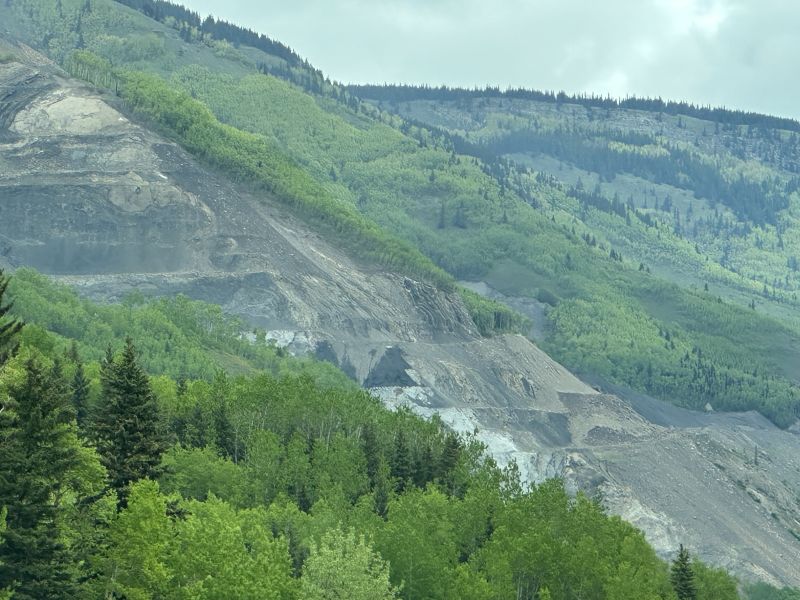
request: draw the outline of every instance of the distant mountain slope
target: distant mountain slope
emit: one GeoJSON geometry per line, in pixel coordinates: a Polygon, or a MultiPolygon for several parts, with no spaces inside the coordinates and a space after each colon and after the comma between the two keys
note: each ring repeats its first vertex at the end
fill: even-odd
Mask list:
{"type": "MultiPolygon", "coordinates": [[[[796,421],[800,395],[794,383],[798,375],[794,354],[800,346],[800,324],[775,310],[781,321],[763,317],[762,311],[718,302],[715,294],[672,285],[660,279],[657,260],[630,260],[630,244],[664,253],[682,276],[668,277],[681,284],[691,283],[704,266],[690,242],[653,244],[652,240],[670,236],[634,217],[629,235],[619,240],[620,227],[587,221],[581,225],[575,206],[580,204],[570,191],[547,177],[533,177],[505,162],[459,155],[449,133],[409,123],[364,103],[340,87],[321,81],[316,96],[258,71],[264,61],[284,60],[252,48],[236,47],[203,34],[187,42],[181,37],[182,24],[165,19],[166,27],[114,2],[62,2],[62,19],[51,5],[38,0],[17,0],[4,10],[30,41],[38,40],[77,74],[117,90],[144,113],[213,164],[232,159],[238,179],[257,180],[274,164],[218,152],[216,133],[190,141],[176,125],[203,116],[189,96],[203,101],[220,121],[265,138],[270,155],[286,166],[285,153],[306,190],[322,189],[305,197],[325,197],[333,218],[337,201],[343,214],[355,209],[388,232],[407,240],[456,278],[485,281],[508,296],[536,297],[543,307],[551,303],[543,346],[570,367],[596,373],[681,404],[701,409],[708,401],[717,409],[755,408],[783,427],[796,421]],[[119,82],[131,68],[168,76],[169,89],[153,80],[134,93],[119,82]],[[158,98],[167,91],[184,90],[185,97],[158,98]],[[78,45],[86,48],[77,54],[69,48],[78,45]],[[160,101],[172,114],[156,109],[160,101]]],[[[491,328],[508,320],[498,308],[477,306],[473,296],[469,306],[477,321],[491,328]]],[[[709,262],[711,276],[743,278],[709,262]]],[[[358,245],[354,232],[340,229],[342,243],[358,245]]],[[[272,188],[280,179],[276,172],[260,182],[272,188]]],[[[739,294],[749,294],[746,281],[737,289],[739,294]]]]}
{"type": "MultiPolygon", "coordinates": [[[[784,425],[792,421],[792,389],[777,355],[752,351],[755,345],[794,344],[794,331],[760,313],[661,281],[581,237],[566,209],[536,210],[487,164],[454,152],[444,137],[353,101],[315,95],[262,73],[240,57],[252,52],[180,40],[179,32],[105,0],[83,3],[62,1],[62,8],[81,21],[50,18],[50,3],[18,0],[0,8],[0,21],[33,42],[49,26],[47,48],[67,66],[109,88],[105,94],[75,80],[27,47],[6,43],[10,58],[1,64],[0,202],[3,263],[34,266],[97,298],[118,298],[135,289],[155,295],[181,293],[211,301],[247,318],[280,346],[298,354],[310,351],[335,362],[393,406],[409,406],[423,415],[437,414],[460,431],[475,432],[502,465],[513,457],[529,480],[562,475],[573,489],[602,490],[611,508],[645,529],[662,554],[684,541],[714,562],[751,576],[795,584],[800,520],[796,505],[798,438],[752,415],[685,416],[686,421],[658,419],[633,402],[590,388],[521,335],[480,336],[461,295],[342,250],[340,233],[320,226],[246,171],[223,167],[204,153],[193,118],[238,140],[262,140],[348,210],[355,209],[421,248],[455,275],[511,281],[549,306],[555,336],[574,331],[582,343],[558,351],[575,362],[591,358],[597,371],[625,380],[633,374],[663,396],[684,385],[688,396],[671,399],[688,404],[704,403],[707,391],[759,408],[784,425]],[[133,75],[107,63],[112,54],[75,55],[66,43],[81,41],[88,50],[131,48],[129,67],[149,72],[133,75]],[[752,397],[724,387],[689,388],[693,376],[706,377],[712,371],[744,378],[740,389],[760,392],[752,397]],[[151,36],[164,41],[149,59],[137,49],[151,36]],[[749,451],[756,443],[763,454],[756,466],[749,451]],[[630,356],[643,362],[639,371],[623,362],[630,356]],[[169,90],[153,73],[169,74],[169,90]],[[176,104],[149,103],[161,94],[176,104]],[[217,119],[242,129],[218,129],[217,119]]],[[[565,191],[547,182],[537,184],[544,195],[567,202],[565,191]]],[[[258,167],[259,153],[244,152],[245,165],[258,167]]]]}
{"type": "Polygon", "coordinates": [[[708,281],[763,294],[768,310],[776,309],[774,302],[797,307],[799,240],[795,220],[800,167],[800,123],[792,120],[740,112],[701,108],[682,103],[636,100],[618,102],[518,91],[433,89],[406,87],[361,86],[350,89],[409,119],[447,130],[457,146],[492,163],[509,159],[535,179],[547,179],[562,187],[570,201],[564,207],[589,226],[609,234],[616,228],[615,242],[628,254],[645,259],[662,269],[685,270],[687,279],[694,264],[700,268],[698,275],[708,281]]]}

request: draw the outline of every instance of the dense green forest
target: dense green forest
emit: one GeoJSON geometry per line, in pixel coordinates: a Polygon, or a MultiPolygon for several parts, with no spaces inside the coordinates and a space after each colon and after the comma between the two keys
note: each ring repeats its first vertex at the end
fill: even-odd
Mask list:
{"type": "MultiPolygon", "coordinates": [[[[299,81],[313,72],[303,61],[257,44],[245,30],[235,30],[230,41],[210,22],[187,39],[179,9],[163,3],[142,3],[137,13],[109,0],[62,0],[57,9],[41,0],[14,0],[0,9],[18,21],[21,30],[76,75],[116,91],[131,110],[234,179],[274,195],[341,244],[378,263],[454,290],[454,279],[484,280],[505,294],[538,298],[547,309],[546,337],[537,342],[571,369],[595,374],[688,407],[759,411],[783,427],[794,423],[800,409],[795,352],[800,345],[800,324],[794,315],[794,232],[782,225],[797,201],[791,178],[752,160],[769,152],[768,139],[779,138],[791,154],[793,132],[775,133],[752,116],[717,113],[720,140],[748,140],[737,157],[733,150],[713,169],[708,161],[698,118],[664,113],[661,123],[698,140],[700,145],[663,141],[658,132],[617,131],[590,111],[593,136],[582,141],[552,115],[531,115],[512,103],[524,100],[506,97],[427,102],[424,108],[435,116],[422,121],[422,106],[398,107],[399,116],[362,100],[323,78],[311,87],[299,81]],[[525,165],[510,145],[525,127],[559,147],[563,180],[525,165]],[[771,248],[784,247],[771,279],[754,278],[771,248]],[[584,167],[604,169],[595,180],[570,180],[582,159],[584,167]],[[601,178],[633,182],[615,196],[601,178]],[[443,112],[465,119],[466,128],[446,127],[443,112]],[[157,37],[147,11],[165,24],[157,37]],[[737,137],[736,130],[751,128],[751,138],[737,137]],[[662,174],[653,182],[640,176],[650,172],[662,174]],[[714,207],[704,189],[720,196],[714,207]],[[265,66],[287,72],[267,76],[265,66]]],[[[501,305],[461,291],[480,332],[527,331],[526,321],[501,305]]],[[[544,103],[557,113],[567,104],[544,103]]]]}
{"type": "MultiPolygon", "coordinates": [[[[0,454],[0,509],[3,513],[0,552],[0,591],[13,600],[32,598],[377,598],[728,599],[738,598],[736,581],[682,552],[671,566],[658,558],[639,532],[585,496],[569,497],[558,480],[527,488],[513,467],[500,471],[473,438],[454,435],[437,420],[426,421],[406,411],[391,412],[325,364],[249,349],[234,324],[215,332],[204,326],[219,309],[183,299],[95,306],[30,271],[22,271],[6,288],[7,278],[0,279],[0,454]],[[210,356],[236,356],[254,366],[265,359],[270,370],[234,375],[217,368],[210,356]],[[207,368],[193,377],[168,375],[203,365],[207,368]],[[162,355],[158,343],[171,339],[170,358],[162,355]],[[62,330],[71,314],[83,327],[62,330]],[[126,323],[137,341],[123,340],[126,323]]],[[[766,586],[756,586],[752,598],[789,598],[766,586]]]]}

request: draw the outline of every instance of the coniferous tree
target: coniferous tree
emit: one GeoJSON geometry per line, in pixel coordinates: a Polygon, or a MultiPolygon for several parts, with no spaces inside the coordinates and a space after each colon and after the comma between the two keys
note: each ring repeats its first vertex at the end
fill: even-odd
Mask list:
{"type": "Polygon", "coordinates": [[[362,435],[362,447],[366,460],[366,470],[370,481],[370,485],[374,487],[377,481],[378,473],[381,462],[381,455],[375,430],[372,424],[367,423],[364,427],[362,435]]]}
{"type": "Polygon", "coordinates": [[[7,526],[0,549],[0,589],[13,588],[16,600],[50,599],[74,597],[74,579],[69,552],[58,535],[58,522],[61,515],[59,505],[64,486],[65,474],[74,469],[78,460],[75,425],[66,384],[60,379],[59,368],[48,374],[35,360],[26,363],[26,376],[24,382],[10,393],[11,402],[0,415],[0,505],[7,509],[7,526]]]}
{"type": "Polygon", "coordinates": [[[192,409],[189,414],[185,424],[185,429],[183,437],[179,438],[181,442],[190,447],[199,448],[205,448],[208,444],[208,430],[206,413],[200,404],[196,404],[192,409]]]}
{"type": "Polygon", "coordinates": [[[376,480],[374,484],[373,501],[374,499],[374,509],[376,513],[383,518],[387,516],[389,502],[391,497],[392,487],[389,468],[385,461],[381,457],[377,469],[376,480]]]}
{"type": "Polygon", "coordinates": [[[451,432],[446,438],[439,466],[439,471],[442,484],[449,493],[453,493],[455,486],[453,472],[459,461],[461,453],[461,444],[457,435],[451,432]]]}
{"type": "Polygon", "coordinates": [[[237,435],[229,416],[228,407],[225,398],[218,398],[212,412],[215,434],[215,440],[218,450],[222,456],[230,459],[236,464],[243,459],[244,449],[237,435]]]}
{"type": "Polygon", "coordinates": [[[406,488],[412,477],[412,461],[411,452],[404,433],[401,429],[395,437],[395,446],[391,474],[396,480],[396,487],[397,491],[402,492],[406,488]]]}
{"type": "Polygon", "coordinates": [[[14,302],[4,303],[4,297],[9,281],[9,277],[5,276],[3,270],[0,268],[0,367],[15,353],[18,345],[16,338],[23,326],[23,323],[16,319],[8,316],[9,312],[14,302]]]}
{"type": "Polygon", "coordinates": [[[86,377],[84,368],[82,363],[78,361],[72,383],[72,401],[75,412],[76,420],[79,430],[84,432],[88,422],[89,410],[88,404],[90,380],[86,377]]]}
{"type": "Polygon", "coordinates": [[[451,432],[447,435],[442,453],[440,464],[440,472],[442,476],[445,476],[455,468],[459,460],[461,452],[461,444],[457,435],[451,432]]]}
{"type": "Polygon", "coordinates": [[[160,473],[159,467],[162,455],[167,446],[166,439],[162,432],[158,406],[147,377],[137,361],[135,347],[129,337],[121,357],[116,361],[108,354],[101,368],[103,396],[94,425],[100,456],[108,472],[110,485],[120,496],[120,507],[125,505],[126,489],[132,483],[144,478],[155,479],[160,473]]]}
{"type": "Polygon", "coordinates": [[[77,364],[81,361],[77,344],[76,340],[72,340],[69,348],[66,352],[66,358],[71,362],[77,364]]]}
{"type": "Polygon", "coordinates": [[[671,583],[679,600],[697,600],[697,594],[694,579],[694,574],[688,550],[681,544],[678,555],[671,565],[671,583]]]}
{"type": "Polygon", "coordinates": [[[423,489],[427,483],[433,479],[434,470],[434,466],[433,452],[430,443],[427,443],[415,462],[414,471],[414,481],[415,485],[423,489]]]}

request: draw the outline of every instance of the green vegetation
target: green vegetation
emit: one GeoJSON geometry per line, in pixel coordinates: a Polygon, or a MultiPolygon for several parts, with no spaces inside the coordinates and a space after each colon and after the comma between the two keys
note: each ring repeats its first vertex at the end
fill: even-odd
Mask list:
{"type": "MultiPolygon", "coordinates": [[[[499,470],[472,438],[456,436],[437,421],[426,421],[406,411],[390,412],[362,390],[324,387],[306,376],[258,374],[232,377],[220,372],[211,380],[174,380],[157,373],[144,378],[131,342],[121,354],[86,364],[90,391],[86,426],[77,428],[73,403],[77,390],[69,384],[84,359],[69,340],[29,323],[17,336],[22,346],[0,371],[0,495],[4,517],[0,540],[0,589],[11,589],[13,600],[31,598],[328,598],[334,591],[351,598],[531,599],[620,598],[676,600],[667,564],[660,560],[638,531],[581,494],[571,499],[557,480],[527,489],[519,482],[516,469],[499,470]],[[124,436],[108,428],[112,412],[127,429],[124,436]],[[39,329],[34,339],[27,336],[28,327],[39,329]]],[[[719,590],[736,588],[734,580],[695,561],[691,567],[700,600],[737,598],[719,590]]],[[[17,299],[17,311],[24,312],[29,290],[17,299]]],[[[55,297],[56,313],[73,305],[55,297]]],[[[186,303],[185,322],[192,322],[192,306],[186,303]]],[[[104,308],[97,306],[97,326],[104,308]]]]}
{"type": "MultiPolygon", "coordinates": [[[[6,303],[0,302],[0,367],[15,353],[18,347],[18,343],[16,337],[22,328],[22,324],[18,319],[11,317],[10,312],[13,307],[13,303],[6,303]]],[[[0,268],[0,301],[8,289],[9,279],[0,268]]]]}
{"type": "Polygon", "coordinates": [[[465,289],[461,289],[461,296],[472,318],[482,335],[489,335],[495,332],[516,331],[528,331],[532,325],[529,320],[502,304],[484,297],[465,289]]]}
{"type": "Polygon", "coordinates": [[[764,583],[758,583],[745,586],[745,598],[748,600],[796,600],[800,599],[800,590],[796,589],[784,588],[779,589],[764,583]]]}
{"type": "Polygon", "coordinates": [[[389,235],[349,206],[337,202],[313,179],[260,136],[249,134],[218,122],[209,109],[184,92],[176,91],[166,82],[154,76],[141,73],[126,73],[121,76],[123,97],[133,110],[153,120],[177,138],[189,150],[225,172],[238,181],[247,181],[273,194],[289,204],[308,220],[340,235],[346,248],[382,265],[428,279],[446,289],[452,286],[452,279],[409,244],[389,235]]]}
{"type": "MultiPolygon", "coordinates": [[[[505,294],[540,298],[548,307],[548,336],[540,344],[567,367],[595,374],[689,407],[702,408],[709,401],[716,410],[756,409],[783,427],[794,423],[800,411],[796,350],[800,345],[800,322],[793,312],[800,238],[792,231],[798,204],[794,175],[796,135],[779,129],[787,123],[672,104],[611,106],[521,94],[422,99],[382,97],[380,107],[365,103],[315,74],[293,56],[216,22],[198,24],[174,6],[133,2],[134,7],[161,20],[164,27],[107,0],[62,0],[62,19],[42,0],[16,0],[8,9],[35,40],[48,30],[47,49],[76,74],[118,91],[134,111],[151,120],[201,158],[238,180],[274,194],[355,253],[450,288],[453,279],[482,279],[505,294]],[[634,127],[615,111],[653,109],[634,127]],[[226,34],[241,47],[222,47],[226,34]]],[[[480,331],[525,330],[522,318],[461,292],[480,331]]]]}
{"type": "Polygon", "coordinates": [[[162,373],[173,378],[212,378],[215,370],[223,369],[235,373],[269,372],[276,376],[293,375],[306,375],[326,386],[352,388],[356,385],[331,365],[303,359],[289,359],[283,351],[263,342],[252,343],[244,336],[251,329],[240,319],[225,315],[219,306],[191,300],[181,295],[174,298],[147,299],[138,294],[130,294],[121,304],[99,305],[82,299],[70,288],[56,283],[30,269],[21,269],[16,272],[9,291],[17,301],[13,309],[15,315],[29,323],[22,335],[23,342],[49,355],[68,340],[72,352],[92,361],[104,359],[107,347],[120,347],[128,335],[137,340],[142,356],[141,363],[150,373],[162,373]]]}
{"type": "Polygon", "coordinates": [[[674,589],[679,600],[696,600],[697,596],[697,592],[696,585],[694,581],[694,570],[691,564],[689,552],[681,544],[678,554],[671,567],[671,582],[674,589]]]}

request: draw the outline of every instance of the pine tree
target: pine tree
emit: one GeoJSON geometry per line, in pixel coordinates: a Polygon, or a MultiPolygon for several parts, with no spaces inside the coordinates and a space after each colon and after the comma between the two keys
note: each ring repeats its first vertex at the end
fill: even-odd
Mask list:
{"type": "Polygon", "coordinates": [[[3,270],[0,268],[0,368],[11,357],[15,354],[18,344],[16,339],[17,335],[23,327],[23,323],[16,319],[7,316],[13,305],[13,302],[3,305],[3,300],[9,281],[9,277],[5,276],[3,270]]]}
{"type": "Polygon", "coordinates": [[[94,425],[100,456],[108,472],[110,485],[119,495],[121,508],[125,506],[126,491],[130,484],[144,478],[155,479],[160,473],[159,467],[162,455],[167,446],[166,439],[162,432],[157,402],[151,389],[147,376],[137,362],[135,348],[129,337],[122,355],[118,360],[114,360],[109,352],[101,368],[103,395],[94,425]]]}
{"type": "Polygon", "coordinates": [[[66,473],[73,471],[78,462],[75,425],[65,382],[59,379],[59,370],[48,374],[37,362],[31,360],[26,365],[25,381],[10,393],[11,402],[0,416],[0,505],[7,508],[7,526],[0,549],[0,589],[13,587],[15,600],[51,599],[74,597],[74,582],[69,551],[61,542],[58,533],[58,521],[61,515],[59,506],[66,473]]]}
{"type": "Polygon", "coordinates": [[[678,555],[671,565],[671,582],[674,589],[679,600],[696,600],[697,594],[694,579],[694,573],[692,567],[688,550],[681,544],[678,555]]]}

